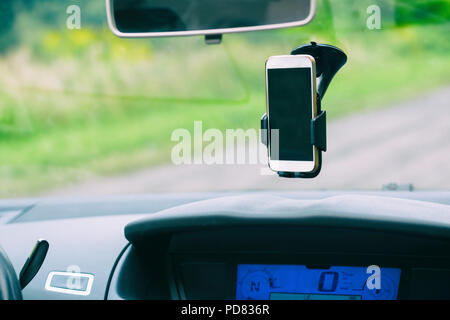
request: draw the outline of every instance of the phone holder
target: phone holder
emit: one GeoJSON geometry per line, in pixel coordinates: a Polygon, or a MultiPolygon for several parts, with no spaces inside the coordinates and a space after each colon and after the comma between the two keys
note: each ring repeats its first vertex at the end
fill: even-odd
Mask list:
{"type": "MultiPolygon", "coordinates": [[[[326,138],[326,111],[321,109],[321,102],[328,87],[335,75],[347,61],[347,56],[343,51],[336,47],[330,45],[312,43],[300,46],[291,51],[291,55],[296,55],[300,54],[312,56],[315,60],[316,64],[317,98],[317,116],[311,120],[311,145],[315,146],[318,150],[317,160],[319,165],[311,172],[285,172],[281,171],[277,172],[280,177],[293,178],[314,178],[320,173],[322,165],[322,152],[326,152],[327,147],[326,138]]],[[[270,136],[268,128],[268,121],[267,114],[264,114],[261,119],[261,142],[268,147],[268,143],[270,136]]]]}

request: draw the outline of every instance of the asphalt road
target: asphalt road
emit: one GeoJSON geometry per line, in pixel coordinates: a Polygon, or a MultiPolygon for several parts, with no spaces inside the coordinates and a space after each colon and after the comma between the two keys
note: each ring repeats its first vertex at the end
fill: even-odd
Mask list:
{"type": "Polygon", "coordinates": [[[323,156],[323,168],[321,173],[316,179],[285,179],[272,175],[261,175],[264,165],[167,165],[155,167],[116,177],[101,178],[45,193],[46,196],[89,196],[119,194],[130,194],[156,192],[180,192],[238,190],[285,189],[289,190],[304,189],[314,190],[323,189],[346,190],[367,189],[378,190],[388,183],[413,184],[415,189],[450,190],[450,86],[398,104],[361,113],[332,122],[328,125],[328,150],[323,156]]]}

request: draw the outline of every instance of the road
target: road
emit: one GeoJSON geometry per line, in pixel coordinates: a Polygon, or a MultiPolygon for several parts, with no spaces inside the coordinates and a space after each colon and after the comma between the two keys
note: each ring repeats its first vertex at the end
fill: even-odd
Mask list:
{"type": "Polygon", "coordinates": [[[328,150],[323,156],[323,168],[321,173],[316,179],[285,179],[272,175],[261,175],[262,165],[164,165],[114,177],[100,178],[48,192],[44,196],[68,196],[130,194],[157,192],[187,192],[204,191],[280,189],[292,190],[303,189],[331,189],[342,190],[368,189],[379,190],[384,185],[391,183],[405,184],[412,183],[416,189],[450,189],[450,86],[398,104],[364,112],[331,122],[328,127],[328,150]]]}

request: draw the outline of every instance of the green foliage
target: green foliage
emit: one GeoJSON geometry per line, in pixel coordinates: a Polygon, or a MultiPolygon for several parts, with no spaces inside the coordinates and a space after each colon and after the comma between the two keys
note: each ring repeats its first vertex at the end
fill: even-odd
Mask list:
{"type": "Polygon", "coordinates": [[[403,0],[396,3],[395,18],[398,25],[421,24],[430,23],[444,23],[450,20],[450,0],[403,0]]]}
{"type": "Polygon", "coordinates": [[[13,47],[16,42],[13,31],[12,30],[14,25],[15,19],[15,12],[13,6],[13,0],[2,0],[0,3],[0,55],[5,52],[9,49],[13,47]]]}

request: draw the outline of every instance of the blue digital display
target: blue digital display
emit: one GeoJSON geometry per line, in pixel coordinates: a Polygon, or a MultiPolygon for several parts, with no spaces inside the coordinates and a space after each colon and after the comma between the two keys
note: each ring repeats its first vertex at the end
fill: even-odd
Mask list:
{"type": "Polygon", "coordinates": [[[395,300],[397,297],[401,272],[400,268],[379,268],[379,273],[367,267],[357,267],[335,266],[326,269],[310,268],[303,265],[273,265],[239,264],[237,272],[236,299],[241,300],[395,300]]]}

